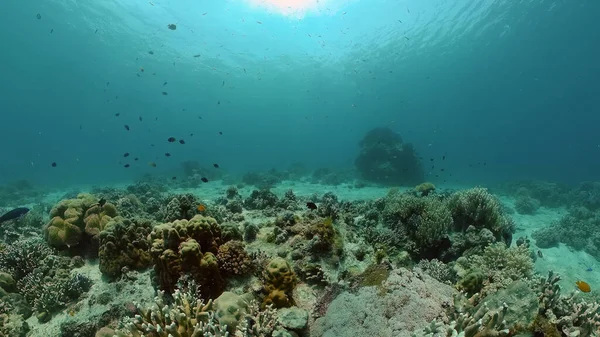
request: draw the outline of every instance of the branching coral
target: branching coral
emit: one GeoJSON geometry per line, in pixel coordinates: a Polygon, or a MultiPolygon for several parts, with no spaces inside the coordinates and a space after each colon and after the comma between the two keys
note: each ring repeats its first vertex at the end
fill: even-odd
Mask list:
{"type": "Polygon", "coordinates": [[[483,305],[474,313],[459,313],[457,318],[447,325],[436,320],[432,321],[429,326],[425,327],[421,332],[413,334],[414,337],[498,337],[509,336],[510,332],[504,319],[506,313],[509,307],[506,304],[497,310],[490,310],[487,305],[483,305]]]}
{"type": "Polygon", "coordinates": [[[567,336],[571,337],[580,336],[600,336],[600,304],[596,302],[590,303],[584,300],[576,298],[576,291],[568,296],[562,296],[560,287],[558,283],[561,277],[550,270],[547,278],[541,278],[535,281],[535,286],[539,289],[540,295],[539,297],[540,307],[539,315],[546,321],[567,336]]]}
{"type": "Polygon", "coordinates": [[[411,194],[405,194],[393,189],[387,195],[385,201],[385,206],[382,213],[383,220],[386,225],[396,232],[403,231],[408,237],[412,244],[408,248],[414,256],[426,258],[436,258],[443,251],[439,248],[449,246],[448,235],[453,223],[451,214],[444,201],[432,196],[426,197],[418,197],[411,194]]]}
{"type": "Polygon", "coordinates": [[[281,326],[277,322],[276,311],[269,307],[265,310],[260,310],[259,305],[254,301],[249,302],[247,310],[240,313],[241,318],[237,329],[228,329],[227,324],[220,324],[216,317],[215,308],[212,301],[204,302],[198,299],[194,299],[187,294],[176,290],[173,294],[173,301],[169,303],[164,292],[160,292],[155,299],[155,304],[149,309],[136,308],[137,314],[132,318],[124,319],[124,328],[116,331],[115,335],[119,337],[231,337],[271,337],[274,331],[281,326]]]}
{"type": "Polygon", "coordinates": [[[517,280],[526,279],[530,278],[533,273],[533,261],[530,253],[527,247],[523,245],[514,247],[507,248],[503,243],[491,244],[485,249],[483,254],[459,259],[455,268],[458,269],[460,280],[458,286],[463,289],[471,293],[475,290],[487,294],[498,290],[517,280]],[[471,281],[474,272],[482,274],[481,285],[482,289],[468,289],[472,286],[467,286],[471,281]]]}
{"type": "Polygon", "coordinates": [[[53,254],[54,250],[46,245],[40,237],[33,237],[32,238],[19,240],[5,247],[4,249],[0,250],[0,270],[7,272],[12,275],[15,280],[18,281],[30,273],[41,264],[43,259],[47,256],[53,254]]]}
{"type": "Polygon", "coordinates": [[[492,232],[497,241],[503,241],[509,246],[512,240],[512,234],[514,231],[514,224],[511,219],[504,214],[500,203],[497,198],[488,192],[487,189],[478,187],[458,192],[452,195],[449,200],[449,206],[452,212],[452,216],[454,223],[454,230],[460,232],[465,232],[471,225],[477,229],[487,228],[492,232]]]}
{"type": "Polygon", "coordinates": [[[220,326],[214,317],[212,309],[212,301],[205,303],[201,300],[196,300],[176,290],[173,294],[173,303],[169,305],[164,292],[160,292],[155,299],[155,303],[150,309],[145,309],[137,307],[137,314],[132,318],[125,319],[124,324],[126,328],[116,331],[116,335],[120,337],[203,337],[228,337],[229,333],[225,326],[220,326]]]}

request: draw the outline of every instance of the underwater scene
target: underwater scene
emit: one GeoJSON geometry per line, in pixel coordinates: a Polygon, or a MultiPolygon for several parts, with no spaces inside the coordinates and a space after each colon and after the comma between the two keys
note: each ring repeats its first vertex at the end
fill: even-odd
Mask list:
{"type": "Polygon", "coordinates": [[[600,2],[587,0],[100,0],[5,0],[0,7],[0,142],[3,156],[0,166],[0,337],[26,337],[573,337],[600,336],[600,28],[600,2]]]}

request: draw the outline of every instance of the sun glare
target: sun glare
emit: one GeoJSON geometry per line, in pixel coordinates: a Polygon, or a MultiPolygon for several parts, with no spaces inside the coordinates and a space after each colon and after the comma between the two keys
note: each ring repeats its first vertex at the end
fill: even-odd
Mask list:
{"type": "Polygon", "coordinates": [[[302,17],[309,13],[313,13],[318,14],[321,10],[326,8],[324,4],[326,0],[245,0],[253,6],[259,7],[285,16],[302,17]]]}

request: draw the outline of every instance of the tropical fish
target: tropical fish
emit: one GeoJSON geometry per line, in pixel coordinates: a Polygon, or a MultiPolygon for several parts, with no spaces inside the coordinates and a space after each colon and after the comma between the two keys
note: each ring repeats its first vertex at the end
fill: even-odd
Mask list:
{"type": "Polygon", "coordinates": [[[199,212],[203,212],[206,211],[206,206],[203,204],[199,204],[197,208],[197,209],[199,212]]]}
{"type": "Polygon", "coordinates": [[[580,290],[583,292],[587,293],[591,291],[591,288],[589,284],[583,281],[580,280],[576,282],[576,284],[579,290],[580,290]]]}
{"type": "Polygon", "coordinates": [[[313,202],[307,202],[306,205],[308,209],[315,210],[318,208],[316,204],[313,202]]]}
{"type": "Polygon", "coordinates": [[[28,213],[29,209],[24,207],[20,207],[9,211],[0,217],[0,224],[7,221],[20,218],[22,216],[28,213]]]}

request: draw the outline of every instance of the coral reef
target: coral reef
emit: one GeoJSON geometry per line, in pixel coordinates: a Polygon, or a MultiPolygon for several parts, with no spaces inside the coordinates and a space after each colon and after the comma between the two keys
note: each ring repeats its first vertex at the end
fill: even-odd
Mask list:
{"type": "Polygon", "coordinates": [[[482,255],[474,255],[467,257],[461,257],[456,262],[455,269],[459,277],[458,288],[463,290],[470,294],[478,293],[482,296],[493,293],[517,280],[524,280],[532,277],[533,273],[533,261],[529,249],[524,245],[507,248],[504,243],[497,243],[487,246],[482,255]]]}
{"type": "Polygon", "coordinates": [[[266,295],[263,301],[263,306],[267,306],[271,305],[276,308],[288,307],[294,304],[293,294],[292,293],[297,282],[297,279],[292,267],[284,258],[275,258],[269,262],[263,273],[264,283],[264,290],[266,295]]]}
{"type": "Polygon", "coordinates": [[[111,219],[117,215],[116,207],[109,203],[101,203],[93,196],[89,194],[80,194],[74,199],[63,200],[53,207],[50,213],[51,220],[47,223],[44,229],[44,234],[47,241],[51,246],[58,248],[64,248],[78,245],[84,238],[84,233],[90,238],[96,237],[99,233],[111,219]]]}
{"type": "Polygon", "coordinates": [[[424,173],[415,150],[412,144],[404,142],[400,136],[390,129],[381,127],[373,129],[367,132],[359,144],[360,148],[360,152],[355,161],[356,167],[363,179],[370,181],[387,185],[397,185],[412,186],[424,182],[424,173]]]}
{"type": "Polygon", "coordinates": [[[166,223],[155,227],[149,236],[152,243],[150,251],[155,265],[155,269],[161,289],[170,293],[174,291],[177,282],[182,275],[189,274],[200,285],[203,297],[213,299],[220,295],[224,288],[224,281],[220,273],[216,255],[221,244],[221,230],[215,219],[196,214],[191,220],[177,220],[171,223],[166,223]]]}
{"type": "Polygon", "coordinates": [[[535,241],[536,245],[541,248],[547,248],[557,246],[561,242],[577,250],[583,250],[596,258],[600,258],[600,238],[599,234],[600,224],[600,211],[592,211],[584,207],[571,207],[568,213],[558,221],[545,228],[539,229],[533,232],[532,237],[535,241]]]}
{"type": "Polygon", "coordinates": [[[99,268],[102,273],[111,279],[115,279],[121,276],[123,268],[130,270],[140,270],[149,267],[152,261],[150,254],[150,247],[147,238],[152,229],[152,224],[148,222],[136,222],[120,217],[116,217],[107,224],[105,230],[101,232],[99,236],[100,244],[98,256],[99,256],[99,268]]]}

